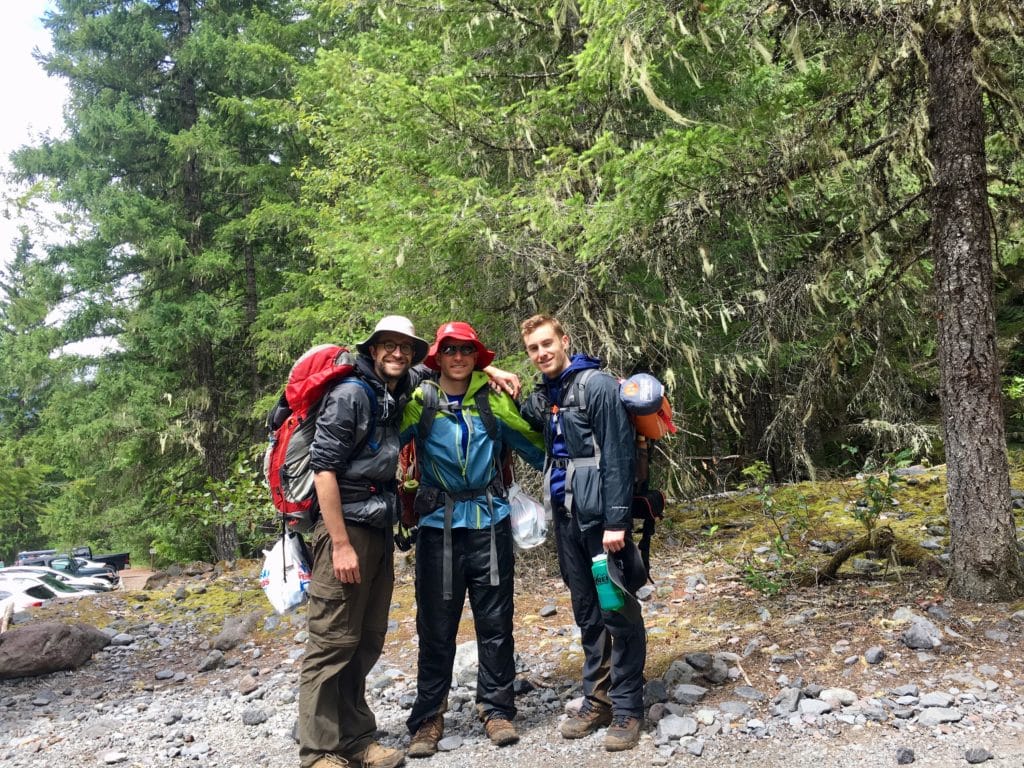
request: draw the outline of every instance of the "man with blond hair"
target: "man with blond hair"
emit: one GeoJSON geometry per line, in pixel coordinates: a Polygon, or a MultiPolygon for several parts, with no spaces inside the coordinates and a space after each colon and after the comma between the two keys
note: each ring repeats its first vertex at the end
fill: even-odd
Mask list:
{"type": "Polygon", "coordinates": [[[544,498],[553,516],[560,572],[570,592],[575,620],[580,628],[584,653],[582,706],[561,723],[561,735],[568,739],[582,738],[608,725],[604,741],[606,751],[630,750],[638,744],[642,721],[646,631],[636,591],[647,579],[643,562],[631,538],[635,451],[635,432],[619,397],[617,380],[600,369],[600,361],[585,354],[571,354],[569,338],[559,321],[550,315],[536,315],[521,323],[522,338],[530,360],[542,375],[540,383],[523,406],[523,417],[544,434],[547,453],[544,480],[544,498]],[[609,576],[624,592],[624,605],[618,610],[602,610],[591,568],[594,557],[607,553],[609,576]]]}

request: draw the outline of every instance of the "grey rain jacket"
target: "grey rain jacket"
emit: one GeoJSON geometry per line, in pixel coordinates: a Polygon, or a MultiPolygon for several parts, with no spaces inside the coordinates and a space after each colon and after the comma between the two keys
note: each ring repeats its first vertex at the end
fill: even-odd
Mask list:
{"type": "Polygon", "coordinates": [[[523,405],[522,416],[535,428],[543,431],[547,453],[544,478],[544,501],[551,505],[551,471],[556,462],[564,463],[566,472],[565,506],[573,513],[582,532],[600,525],[606,530],[625,530],[631,527],[631,512],[635,470],[635,433],[618,393],[618,381],[603,370],[590,375],[586,383],[585,410],[578,407],[578,378],[586,369],[595,367],[595,359],[575,354],[572,364],[555,383],[543,380],[523,405]],[[567,458],[553,457],[556,431],[560,429],[567,458]],[[551,391],[558,392],[558,403],[551,403],[551,391]]]}

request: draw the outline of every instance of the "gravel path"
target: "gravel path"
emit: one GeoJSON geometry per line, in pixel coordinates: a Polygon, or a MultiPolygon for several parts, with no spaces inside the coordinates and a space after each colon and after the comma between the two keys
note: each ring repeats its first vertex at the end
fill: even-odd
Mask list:
{"type": "MultiPolygon", "coordinates": [[[[648,685],[649,719],[639,747],[628,753],[606,754],[600,734],[578,741],[563,741],[556,729],[566,707],[579,693],[566,672],[578,667],[577,644],[569,612],[560,608],[522,621],[525,635],[517,638],[520,665],[517,725],[522,737],[519,744],[499,750],[488,743],[474,714],[471,658],[456,677],[464,683],[452,689],[443,753],[408,764],[430,768],[572,766],[599,762],[604,766],[695,765],[801,768],[894,766],[912,757],[914,766],[962,766],[976,759],[989,766],[1024,766],[1024,688],[1021,684],[1021,621],[1005,620],[994,630],[971,617],[903,609],[925,621],[930,615],[944,643],[931,651],[915,651],[900,645],[902,621],[895,608],[851,623],[872,630],[864,639],[826,615],[793,611],[770,619],[765,608],[759,625],[727,627],[721,647],[679,657],[648,685]]],[[[114,642],[79,671],[0,682],[0,767],[13,768],[44,766],[296,766],[297,748],[292,736],[297,710],[297,680],[304,639],[302,614],[264,619],[262,628],[235,647],[217,652],[200,615],[184,609],[173,620],[154,620],[145,605],[117,596],[103,596],[114,642]]],[[[407,745],[404,723],[415,688],[415,653],[410,650],[407,613],[396,621],[384,658],[370,677],[371,699],[385,743],[407,745]]],[[[669,622],[705,606],[672,600],[670,589],[650,593],[646,606],[655,649],[669,622]]],[[[184,601],[192,584],[154,602],[160,605],[184,601]]]]}

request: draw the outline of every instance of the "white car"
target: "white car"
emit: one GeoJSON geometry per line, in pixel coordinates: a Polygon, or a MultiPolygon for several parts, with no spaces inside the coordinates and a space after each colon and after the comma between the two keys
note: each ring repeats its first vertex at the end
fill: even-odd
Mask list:
{"type": "Polygon", "coordinates": [[[19,612],[30,608],[43,606],[51,598],[47,596],[47,588],[39,586],[24,591],[21,587],[0,583],[0,616],[4,613],[7,606],[11,606],[11,612],[19,612]]]}
{"type": "Polygon", "coordinates": [[[44,566],[13,566],[5,568],[0,568],[0,580],[8,575],[47,575],[75,589],[83,589],[95,591],[108,591],[113,588],[111,582],[101,577],[87,576],[75,576],[71,574],[44,566]]]}
{"type": "Polygon", "coordinates": [[[41,599],[79,598],[84,596],[99,594],[92,590],[80,590],[69,586],[48,575],[30,574],[12,574],[10,575],[0,575],[0,590],[13,593],[22,592],[41,599]]]}

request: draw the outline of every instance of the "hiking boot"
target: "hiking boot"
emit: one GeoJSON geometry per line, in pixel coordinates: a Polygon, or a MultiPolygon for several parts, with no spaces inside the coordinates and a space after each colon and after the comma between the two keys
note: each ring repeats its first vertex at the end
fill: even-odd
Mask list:
{"type": "Polygon", "coordinates": [[[405,755],[401,750],[383,746],[373,741],[366,748],[359,757],[352,759],[351,763],[357,768],[396,768],[404,762],[405,755]]]}
{"type": "Polygon", "coordinates": [[[425,758],[436,754],[438,743],[443,736],[444,728],[443,714],[438,714],[423,721],[412,738],[406,755],[411,758],[425,758]]]}
{"type": "Polygon", "coordinates": [[[606,751],[612,752],[629,750],[635,747],[639,742],[641,719],[631,716],[615,715],[606,733],[604,744],[606,751]]]}
{"type": "Polygon", "coordinates": [[[512,722],[503,716],[499,715],[495,715],[486,721],[485,728],[486,733],[491,742],[496,746],[501,747],[517,743],[520,738],[512,722]]]}
{"type": "Polygon", "coordinates": [[[587,698],[577,713],[571,714],[561,723],[560,730],[562,737],[568,739],[577,739],[582,738],[611,723],[612,717],[610,708],[605,705],[595,705],[587,698]]]}
{"type": "Polygon", "coordinates": [[[311,768],[349,768],[350,764],[346,759],[338,755],[328,753],[321,756],[312,764],[311,768]]]}

